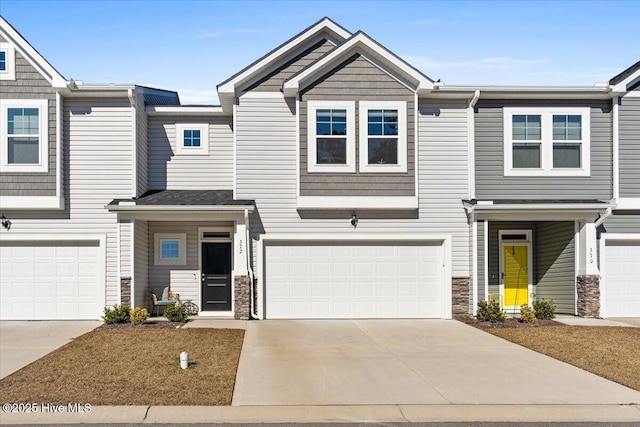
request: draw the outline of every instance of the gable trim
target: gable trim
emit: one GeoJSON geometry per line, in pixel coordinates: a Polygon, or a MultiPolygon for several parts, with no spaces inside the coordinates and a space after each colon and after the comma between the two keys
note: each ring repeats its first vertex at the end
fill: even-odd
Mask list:
{"type": "Polygon", "coordinates": [[[284,83],[283,88],[285,96],[293,96],[300,91],[303,84],[307,85],[318,79],[335,66],[335,62],[341,62],[349,58],[358,48],[375,59],[379,59],[382,64],[377,64],[370,59],[368,60],[378,67],[386,68],[387,64],[401,74],[405,76],[410,80],[415,81],[415,92],[430,92],[434,86],[433,81],[413,67],[381,45],[376,42],[363,32],[360,31],[342,44],[326,54],[312,65],[302,70],[284,83]]]}
{"type": "Polygon", "coordinates": [[[334,22],[326,17],[319,21],[284,43],[236,74],[218,85],[218,91],[221,98],[224,94],[235,95],[235,90],[237,85],[247,80],[252,76],[259,73],[274,62],[286,55],[290,50],[294,49],[316,35],[325,30],[332,32],[345,39],[350,37],[352,34],[334,22]]]}
{"type": "Polygon", "coordinates": [[[67,88],[67,81],[59,74],[57,70],[26,41],[4,18],[0,17],[0,32],[7,41],[15,46],[16,50],[55,88],[67,88]]]}

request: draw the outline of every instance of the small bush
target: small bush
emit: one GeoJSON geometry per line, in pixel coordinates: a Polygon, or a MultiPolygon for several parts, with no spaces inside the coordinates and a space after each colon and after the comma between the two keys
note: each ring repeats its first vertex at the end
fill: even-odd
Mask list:
{"type": "Polygon", "coordinates": [[[488,301],[482,301],[478,302],[478,306],[477,319],[484,321],[488,321],[492,323],[500,322],[504,322],[506,318],[505,312],[501,309],[498,301],[494,300],[490,300],[488,301]]]}
{"type": "Polygon", "coordinates": [[[132,324],[136,325],[140,325],[144,323],[149,317],[149,314],[146,308],[142,308],[136,307],[135,308],[131,308],[129,311],[130,320],[132,324]]]}
{"type": "Polygon", "coordinates": [[[186,322],[188,315],[186,308],[182,305],[176,305],[172,306],[168,306],[164,311],[164,315],[169,321],[176,322],[186,322]]]}
{"type": "Polygon", "coordinates": [[[112,307],[114,308],[104,307],[104,313],[102,317],[105,324],[128,323],[130,320],[129,307],[124,305],[118,306],[117,304],[112,307]]]}
{"type": "Polygon", "coordinates": [[[547,320],[555,318],[556,310],[556,306],[554,300],[538,300],[540,301],[535,301],[531,304],[535,313],[535,318],[543,320],[547,320]]]}
{"type": "Polygon", "coordinates": [[[519,321],[523,323],[530,323],[532,324],[536,322],[536,318],[534,309],[526,304],[524,304],[519,307],[521,308],[519,321]]]}

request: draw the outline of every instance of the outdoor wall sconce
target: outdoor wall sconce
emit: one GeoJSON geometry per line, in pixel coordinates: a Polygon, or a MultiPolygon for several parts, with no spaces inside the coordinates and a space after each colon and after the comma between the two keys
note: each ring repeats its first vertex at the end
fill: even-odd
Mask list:
{"type": "Polygon", "coordinates": [[[3,215],[2,214],[1,221],[2,227],[8,230],[11,228],[11,221],[8,219],[3,215]]]}
{"type": "Polygon", "coordinates": [[[351,216],[350,223],[354,228],[356,228],[358,224],[358,217],[356,213],[354,211],[351,216]]]}

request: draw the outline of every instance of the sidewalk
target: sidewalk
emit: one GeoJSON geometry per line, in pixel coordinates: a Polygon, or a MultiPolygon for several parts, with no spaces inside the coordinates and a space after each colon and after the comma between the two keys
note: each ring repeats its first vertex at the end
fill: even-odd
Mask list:
{"type": "Polygon", "coordinates": [[[640,327],[640,319],[628,318],[601,319],[597,318],[586,318],[569,315],[558,315],[554,320],[560,323],[573,326],[596,326],[619,327],[640,327]]]}
{"type": "Polygon", "coordinates": [[[0,425],[13,424],[65,424],[98,423],[120,424],[125,423],[202,423],[206,422],[227,423],[251,423],[356,422],[609,422],[640,422],[640,406],[636,405],[359,405],[355,406],[246,406],[242,407],[180,406],[94,406],[90,413],[48,413],[26,414],[3,413],[0,421],[0,425]]]}

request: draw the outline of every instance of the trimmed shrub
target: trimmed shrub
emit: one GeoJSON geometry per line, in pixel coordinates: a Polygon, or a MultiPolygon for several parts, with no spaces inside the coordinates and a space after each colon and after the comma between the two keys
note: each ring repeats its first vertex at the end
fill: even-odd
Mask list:
{"type": "Polygon", "coordinates": [[[168,306],[164,311],[164,315],[169,321],[176,322],[186,322],[189,316],[186,309],[183,305],[176,305],[172,306],[168,306]]]}
{"type": "Polygon", "coordinates": [[[532,324],[536,322],[536,317],[534,309],[526,304],[524,304],[520,306],[521,311],[520,312],[520,316],[519,321],[523,323],[530,323],[532,324]]]}
{"type": "Polygon", "coordinates": [[[135,308],[131,308],[129,311],[130,320],[132,324],[136,325],[140,325],[144,323],[149,317],[149,314],[146,308],[142,308],[136,307],[135,308]]]}
{"type": "Polygon", "coordinates": [[[104,307],[104,313],[102,317],[105,324],[128,323],[130,320],[129,307],[124,305],[118,306],[117,304],[112,307],[114,308],[104,307]]]}
{"type": "Polygon", "coordinates": [[[556,306],[554,300],[548,300],[544,300],[535,301],[531,304],[535,313],[535,318],[543,320],[547,320],[555,318],[556,310],[556,306]]]}
{"type": "Polygon", "coordinates": [[[501,309],[498,301],[494,300],[490,300],[488,301],[482,301],[478,302],[478,306],[477,319],[484,321],[488,321],[492,323],[500,322],[504,322],[506,318],[505,312],[501,309]]]}

